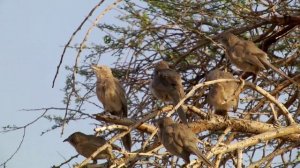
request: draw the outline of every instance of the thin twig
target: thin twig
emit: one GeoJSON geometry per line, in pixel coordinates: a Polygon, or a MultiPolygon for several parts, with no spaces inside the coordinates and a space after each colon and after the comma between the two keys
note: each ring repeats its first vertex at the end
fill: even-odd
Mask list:
{"type": "Polygon", "coordinates": [[[20,142],[16,150],[15,151],[7,160],[0,164],[0,166],[4,166],[5,168],[5,166],[16,154],[20,149],[23,143],[25,137],[26,131],[26,127],[24,127],[23,130],[23,134],[20,142]]]}
{"type": "Polygon", "coordinates": [[[153,118],[162,110],[157,110],[159,111],[155,111],[147,115],[143,118],[137,121],[134,125],[130,126],[128,130],[121,133],[117,135],[116,135],[109,140],[102,146],[97,149],[91,156],[87,158],[81,163],[77,166],[74,168],[80,168],[87,164],[87,163],[99,153],[105,149],[114,142],[119,139],[123,137],[127,134],[131,132],[134,129],[138,127],[138,126],[152,118],[153,118]]]}
{"type": "Polygon", "coordinates": [[[76,155],[75,155],[71,157],[67,160],[66,159],[64,163],[63,161],[60,165],[56,166],[54,165],[50,168],[59,168],[64,165],[68,163],[75,158],[76,158],[80,155],[78,154],[76,155]]]}
{"type": "Polygon", "coordinates": [[[60,66],[62,65],[63,59],[65,55],[65,53],[67,49],[70,45],[70,44],[75,36],[81,29],[82,27],[85,23],[92,15],[97,8],[105,1],[103,0],[101,1],[90,11],[88,15],[81,23],[75,31],[71,36],[69,40],[65,46],[62,53],[59,63],[57,67],[57,68],[52,84],[52,88],[54,88],[55,82],[59,72],[60,66]]]}

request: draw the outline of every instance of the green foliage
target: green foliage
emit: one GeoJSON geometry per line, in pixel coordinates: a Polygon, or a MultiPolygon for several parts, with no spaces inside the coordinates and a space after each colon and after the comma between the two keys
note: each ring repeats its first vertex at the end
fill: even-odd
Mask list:
{"type": "MultiPolygon", "coordinates": [[[[118,7],[120,13],[116,18],[116,23],[99,23],[97,27],[101,32],[105,33],[101,42],[88,47],[86,55],[82,56],[77,68],[72,65],[65,67],[69,74],[66,78],[66,87],[62,90],[65,92],[64,103],[80,112],[86,106],[99,107],[100,103],[94,100],[95,77],[90,68],[91,64],[98,64],[102,57],[108,57],[114,76],[120,80],[127,92],[129,112],[129,116],[138,120],[161,105],[150,94],[149,87],[154,63],[160,60],[167,60],[175,70],[181,73],[186,93],[196,84],[205,81],[205,75],[214,69],[219,68],[232,72],[235,76],[240,75],[241,71],[231,64],[224,55],[224,51],[217,42],[219,33],[230,30],[241,38],[248,39],[256,42],[257,46],[264,47],[272,62],[286,73],[292,76],[298,73],[300,66],[299,58],[295,57],[292,61],[288,59],[295,53],[299,52],[300,37],[299,28],[290,22],[277,22],[273,17],[278,16],[285,16],[289,14],[297,14],[296,10],[300,8],[300,4],[294,1],[284,2],[240,1],[218,0],[207,1],[161,0],[150,0],[146,1],[126,1],[118,7]],[[291,27],[287,32],[281,32],[291,27]]],[[[251,113],[251,119],[264,123],[270,119],[272,110],[266,100],[261,105],[260,100],[264,100],[262,95],[249,89],[243,91],[237,113],[232,114],[233,118],[244,118],[246,114],[251,113]]],[[[252,147],[242,149],[245,154],[245,168],[257,160],[251,156],[275,150],[281,144],[276,140],[272,140],[266,144],[257,144],[252,147]]],[[[272,71],[263,71],[268,79],[260,76],[256,84],[270,93],[282,83],[282,78],[272,71]]],[[[206,90],[203,96],[194,95],[185,102],[207,112],[211,110],[205,99],[206,90]]],[[[290,85],[275,94],[281,100],[286,99],[283,104],[291,100],[293,96],[297,94],[295,86],[290,85]]],[[[206,133],[202,136],[207,143],[215,143],[220,136],[220,131],[213,131],[208,134],[206,133]]],[[[299,118],[296,114],[300,107],[299,100],[295,99],[288,108],[298,122],[299,118]]],[[[86,116],[81,113],[68,110],[67,120],[77,120],[86,116]]],[[[246,133],[235,136],[233,142],[240,141],[251,137],[250,133],[246,133]]],[[[137,134],[135,138],[138,147],[149,136],[137,134]]],[[[156,164],[169,166],[171,162],[163,162],[157,158],[152,158],[156,164]]],[[[234,166],[228,157],[223,157],[224,166],[234,166]]],[[[282,125],[286,125],[286,120],[283,116],[278,119],[282,125]]],[[[271,164],[275,166],[286,166],[287,164],[282,162],[271,164]]],[[[61,126],[57,117],[55,126],[61,126]]],[[[294,160],[296,150],[292,150],[294,160]]],[[[194,117],[195,121],[200,117],[194,117]]],[[[288,161],[292,164],[292,158],[288,161]]]]}

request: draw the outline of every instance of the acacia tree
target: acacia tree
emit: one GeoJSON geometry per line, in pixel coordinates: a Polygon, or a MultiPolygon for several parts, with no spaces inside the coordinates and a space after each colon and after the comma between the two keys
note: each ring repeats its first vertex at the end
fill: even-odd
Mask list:
{"type": "MultiPolygon", "coordinates": [[[[103,1],[96,5],[74,33],[64,50],[61,59],[63,61],[65,50],[71,47],[76,49],[75,63],[65,68],[70,72],[66,79],[64,102],[67,108],[51,110],[65,110],[65,115],[56,117],[44,116],[50,119],[55,119],[56,123],[51,129],[64,128],[69,121],[89,118],[97,124],[97,131],[108,140],[108,143],[114,143],[128,132],[132,134],[134,146],[131,154],[121,151],[116,151],[118,158],[112,161],[114,165],[122,165],[126,167],[161,167],[182,165],[183,162],[165,151],[156,136],[156,128],[152,120],[169,114],[179,123],[175,111],[181,103],[186,107],[191,128],[199,137],[202,142],[201,147],[217,167],[223,166],[242,167],[297,167],[299,163],[299,142],[300,134],[299,119],[300,107],[298,87],[271,70],[265,71],[259,75],[258,80],[254,83],[239,80],[240,70],[230,63],[224,54],[224,50],[217,42],[220,33],[230,30],[239,37],[253,41],[264,51],[269,55],[270,62],[296,81],[300,81],[299,68],[299,44],[300,4],[296,1],[178,1],[169,0],[159,1],[125,1],[117,0],[104,10],[100,12],[80,44],[72,46],[72,40],[95,12],[103,1]],[[212,70],[217,68],[226,69],[234,74],[242,90],[239,107],[236,113],[230,112],[228,120],[216,115],[206,116],[212,110],[208,105],[206,99],[207,92],[206,87],[217,82],[227,82],[224,80],[205,82],[205,75],[212,70]],[[95,98],[95,77],[90,68],[94,64],[108,64],[112,67],[114,75],[120,80],[126,90],[128,100],[129,118],[121,118],[104,114],[101,105],[95,98]],[[187,96],[175,107],[163,104],[152,97],[149,88],[154,63],[161,60],[165,60],[181,74],[187,96]],[[101,30],[103,34],[103,41],[92,44],[85,43],[89,40],[89,33],[95,28],[101,30]],[[109,15],[112,9],[120,13],[114,23],[102,23],[101,18],[105,15],[109,15]],[[99,111],[95,112],[84,110],[88,107],[94,107],[99,111]],[[127,126],[123,132],[113,130],[123,128],[115,125],[127,126]],[[103,62],[108,56],[111,61],[103,62]]],[[[76,167],[84,166],[91,158],[89,158],[76,167]]],[[[105,149],[106,144],[94,153],[105,149]]],[[[198,166],[193,161],[191,165],[198,166]]],[[[60,68],[59,64],[57,74],[60,68]]]]}

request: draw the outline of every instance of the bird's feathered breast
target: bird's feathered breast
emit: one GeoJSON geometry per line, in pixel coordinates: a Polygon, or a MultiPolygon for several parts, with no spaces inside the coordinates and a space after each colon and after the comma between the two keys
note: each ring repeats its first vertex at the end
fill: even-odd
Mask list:
{"type": "Polygon", "coordinates": [[[159,71],[158,71],[156,76],[154,77],[157,77],[159,81],[166,86],[170,86],[170,85],[174,87],[178,87],[176,86],[181,85],[181,79],[180,74],[175,71],[171,69],[164,69],[159,71]]]}
{"type": "Polygon", "coordinates": [[[98,80],[96,90],[99,100],[103,103],[105,110],[107,110],[112,112],[116,112],[118,113],[122,111],[122,116],[127,116],[127,107],[126,96],[124,88],[123,88],[118,80],[118,79],[114,78],[102,78],[99,82],[98,80]]]}
{"type": "MultiPolygon", "coordinates": [[[[103,145],[103,144],[95,142],[85,142],[78,144],[78,145],[76,149],[77,152],[83,156],[87,158],[91,156],[99,147],[103,145]]],[[[95,158],[96,159],[104,159],[109,157],[109,155],[104,151],[100,152],[95,158]]]]}

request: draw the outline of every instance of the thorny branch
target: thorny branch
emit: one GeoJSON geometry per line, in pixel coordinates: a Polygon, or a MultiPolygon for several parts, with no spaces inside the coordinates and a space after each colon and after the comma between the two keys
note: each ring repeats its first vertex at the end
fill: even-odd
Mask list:
{"type": "Polygon", "coordinates": [[[59,64],[58,64],[56,72],[54,78],[52,82],[52,88],[54,88],[55,82],[59,72],[60,67],[62,64],[65,54],[66,51],[69,46],[70,48],[71,43],[73,40],[73,39],[76,35],[81,29],[86,22],[92,15],[97,8],[101,6],[100,5],[105,1],[103,0],[101,0],[89,13],[87,16],[81,23],[75,31],[74,31],[69,40],[65,46],[63,50],[62,54],[60,58],[59,64]]]}
{"type": "MultiPolygon", "coordinates": [[[[134,153],[118,152],[118,158],[114,160],[112,165],[117,167],[124,166],[182,166],[182,160],[165,158],[166,153],[162,153],[162,146],[155,135],[156,129],[152,122],[156,116],[177,116],[174,112],[181,104],[187,108],[187,113],[190,120],[189,126],[199,137],[205,145],[203,149],[209,157],[213,158],[216,166],[268,166],[272,167],[288,165],[297,157],[297,152],[299,135],[299,122],[300,106],[298,89],[287,80],[283,80],[271,70],[263,72],[264,78],[259,78],[256,83],[245,82],[244,88],[240,96],[239,108],[236,113],[230,113],[228,119],[215,115],[211,115],[208,120],[207,113],[211,110],[206,101],[207,92],[205,87],[218,82],[241,81],[237,80],[221,80],[205,82],[205,75],[212,70],[217,68],[231,72],[236,76],[242,73],[228,62],[222,49],[217,42],[220,33],[229,30],[243,38],[255,41],[271,57],[271,62],[299,82],[299,37],[299,18],[297,12],[300,6],[293,1],[284,2],[263,1],[231,2],[215,1],[209,2],[203,1],[143,1],[139,2],[125,1],[117,6],[121,0],[117,0],[101,12],[87,31],[77,51],[74,65],[69,65],[66,82],[64,102],[67,107],[50,110],[65,111],[64,116],[60,116],[58,127],[64,127],[64,123],[73,120],[78,121],[88,118],[93,121],[97,120],[97,127],[106,133],[114,129],[121,128],[126,131],[114,135],[106,134],[107,143],[101,147],[90,157],[81,163],[78,167],[85,165],[99,152],[129,132],[134,136],[134,153]],[[90,106],[99,108],[99,102],[93,102],[95,83],[95,78],[91,72],[90,65],[97,64],[101,56],[108,56],[113,63],[113,73],[121,82],[126,89],[128,99],[129,117],[123,118],[102,114],[91,115],[89,110],[90,106]],[[154,63],[160,60],[168,61],[174,69],[181,73],[186,95],[175,107],[164,105],[153,99],[150,93],[148,85],[150,81],[154,63]],[[98,27],[103,37],[104,44],[97,43],[90,46],[85,46],[94,27],[98,27]],[[121,22],[111,23],[99,23],[100,19],[112,9],[120,13],[117,19],[121,22]],[[278,114],[278,121],[282,127],[271,124],[276,110],[278,114]],[[263,157],[258,161],[252,156],[259,156],[263,153],[263,157]],[[83,48],[87,50],[86,55],[81,56],[83,48]],[[289,160],[285,160],[283,156],[289,154],[289,160]]],[[[52,85],[53,88],[67,49],[82,27],[104,1],[102,0],[93,8],[72,35],[63,50],[52,85]]]]}

